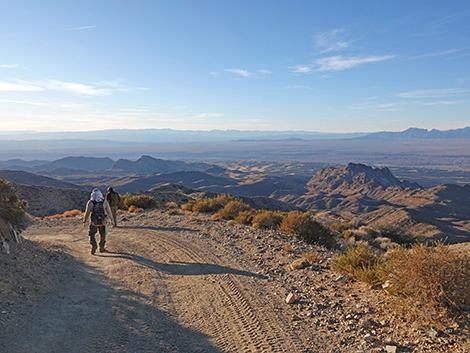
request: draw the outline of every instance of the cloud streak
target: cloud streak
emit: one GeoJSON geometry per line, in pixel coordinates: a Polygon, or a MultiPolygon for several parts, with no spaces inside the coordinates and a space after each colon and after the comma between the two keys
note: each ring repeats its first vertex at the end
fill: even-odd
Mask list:
{"type": "Polygon", "coordinates": [[[64,29],[61,31],[72,31],[83,30],[92,29],[97,27],[96,25],[93,25],[89,26],[76,27],[64,29]]]}
{"type": "Polygon", "coordinates": [[[227,69],[224,71],[228,72],[244,77],[248,78],[249,77],[253,77],[254,75],[254,74],[246,70],[240,69],[227,69]]]}
{"type": "Polygon", "coordinates": [[[468,91],[454,88],[447,88],[445,89],[431,89],[417,90],[409,92],[398,93],[397,95],[398,97],[407,99],[438,98],[446,97],[452,95],[465,93],[468,91]]]}
{"type": "Polygon", "coordinates": [[[398,55],[384,55],[382,56],[378,56],[358,57],[360,56],[351,57],[335,56],[327,57],[317,60],[315,63],[319,66],[318,71],[322,72],[329,71],[339,71],[353,68],[357,66],[366,64],[379,62],[389,60],[394,58],[398,55]]]}

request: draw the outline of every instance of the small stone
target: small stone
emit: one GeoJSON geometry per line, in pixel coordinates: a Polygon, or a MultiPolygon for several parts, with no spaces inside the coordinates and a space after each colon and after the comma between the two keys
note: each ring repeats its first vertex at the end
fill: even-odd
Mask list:
{"type": "Polygon", "coordinates": [[[386,345],[385,350],[388,353],[397,353],[397,346],[391,345],[386,345]]]}
{"type": "Polygon", "coordinates": [[[390,290],[390,289],[392,286],[391,282],[388,280],[386,281],[384,281],[386,282],[382,284],[382,288],[388,293],[390,290]]]}
{"type": "Polygon", "coordinates": [[[367,333],[364,337],[364,340],[369,343],[371,343],[375,341],[375,339],[372,335],[368,333],[368,335],[367,333]]]}
{"type": "Polygon", "coordinates": [[[289,265],[289,266],[291,270],[303,269],[304,268],[310,265],[310,263],[305,259],[298,259],[294,261],[289,265]]]}
{"type": "Polygon", "coordinates": [[[388,336],[387,336],[383,338],[383,343],[387,345],[389,345],[393,343],[393,341],[392,337],[388,336]]]}
{"type": "Polygon", "coordinates": [[[429,336],[434,340],[435,339],[438,337],[438,332],[433,328],[431,328],[429,332],[429,336]]]}
{"type": "Polygon", "coordinates": [[[341,275],[339,276],[334,280],[337,282],[347,282],[349,279],[350,278],[345,275],[341,275]]]}
{"type": "Polygon", "coordinates": [[[297,298],[294,293],[289,293],[285,300],[287,304],[293,304],[297,299],[297,298]]]}

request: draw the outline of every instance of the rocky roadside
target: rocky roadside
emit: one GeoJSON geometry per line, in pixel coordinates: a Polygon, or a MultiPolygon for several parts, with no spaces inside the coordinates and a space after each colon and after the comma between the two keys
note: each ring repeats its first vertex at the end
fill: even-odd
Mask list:
{"type": "Polygon", "coordinates": [[[339,351],[364,352],[470,352],[470,315],[461,322],[441,332],[431,327],[420,327],[405,321],[391,310],[393,299],[381,289],[372,289],[367,285],[353,281],[346,277],[333,273],[330,269],[330,264],[336,253],[297,240],[276,231],[261,230],[239,225],[228,225],[222,221],[211,221],[210,216],[203,214],[189,214],[170,216],[162,212],[155,215],[156,220],[177,226],[198,229],[198,237],[207,237],[232,253],[234,258],[243,265],[262,275],[275,286],[278,296],[292,309],[292,324],[296,330],[306,330],[327,340],[334,342],[339,351]],[[304,258],[310,258],[311,263],[304,258]]]}

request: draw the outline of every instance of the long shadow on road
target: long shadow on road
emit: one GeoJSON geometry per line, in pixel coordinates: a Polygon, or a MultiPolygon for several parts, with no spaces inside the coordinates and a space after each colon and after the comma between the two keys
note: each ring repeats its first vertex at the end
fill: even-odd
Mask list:
{"type": "MultiPolygon", "coordinates": [[[[91,352],[153,352],[186,353],[198,352],[221,353],[222,351],[211,343],[206,335],[189,329],[177,323],[164,312],[156,308],[157,295],[147,296],[126,288],[105,276],[102,272],[94,267],[75,260],[72,256],[64,253],[64,262],[55,284],[46,296],[21,315],[17,314],[9,320],[8,325],[2,325],[0,333],[0,351],[7,353],[33,353],[64,352],[72,353],[91,352]]],[[[136,256],[127,254],[111,255],[125,257],[147,266],[171,273],[190,271],[191,265],[180,264],[170,265],[158,264],[136,256]]],[[[211,272],[235,271],[208,265],[199,270],[206,273],[211,272]]]]}
{"type": "Polygon", "coordinates": [[[230,267],[207,263],[173,261],[169,263],[161,263],[153,261],[138,255],[122,252],[107,252],[99,256],[124,258],[135,262],[148,268],[174,275],[198,275],[221,274],[229,274],[261,278],[265,278],[264,276],[251,272],[235,269],[230,267]]]}

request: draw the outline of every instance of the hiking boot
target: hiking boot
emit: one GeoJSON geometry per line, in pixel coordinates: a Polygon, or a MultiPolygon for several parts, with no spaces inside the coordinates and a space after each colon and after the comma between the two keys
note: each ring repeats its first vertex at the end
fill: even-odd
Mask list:
{"type": "Polygon", "coordinates": [[[107,250],[103,247],[100,246],[99,251],[102,252],[107,252],[107,250]]]}
{"type": "Polygon", "coordinates": [[[97,246],[92,246],[91,253],[92,255],[95,254],[96,250],[97,250],[97,246]]]}

